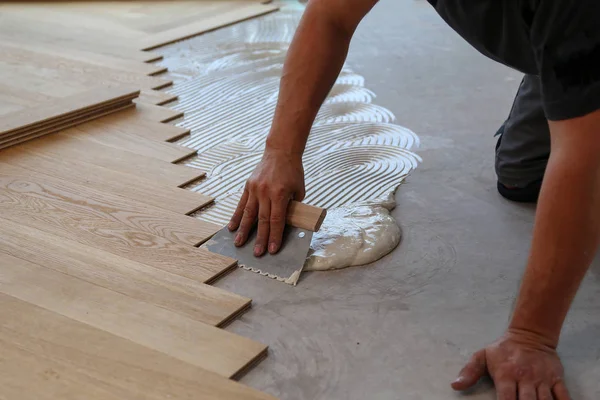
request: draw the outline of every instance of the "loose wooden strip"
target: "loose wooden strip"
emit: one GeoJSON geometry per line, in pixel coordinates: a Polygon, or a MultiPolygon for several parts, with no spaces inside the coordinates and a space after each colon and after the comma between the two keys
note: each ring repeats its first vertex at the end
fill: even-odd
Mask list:
{"type": "Polygon", "coordinates": [[[156,105],[163,105],[177,100],[179,96],[172,94],[166,92],[153,90],[142,90],[140,96],[133,101],[137,103],[142,103],[156,105]]]}
{"type": "Polygon", "coordinates": [[[66,134],[82,140],[87,140],[96,142],[107,146],[132,152],[141,155],[173,163],[178,162],[196,154],[195,150],[171,143],[155,141],[139,136],[120,132],[116,129],[110,129],[107,125],[100,124],[86,123],[64,132],[66,134]]]}
{"type": "Polygon", "coordinates": [[[0,252],[25,260],[96,285],[186,316],[200,322],[216,326],[223,326],[250,307],[251,300],[199,282],[115,255],[111,253],[20,224],[3,219],[0,238],[0,252]]]}
{"type": "Polygon", "coordinates": [[[161,122],[165,123],[181,117],[185,114],[181,111],[170,109],[170,108],[153,105],[150,104],[138,103],[136,107],[141,113],[141,117],[152,121],[161,122]]]}
{"type": "Polygon", "coordinates": [[[121,111],[134,106],[131,100],[101,107],[96,108],[98,109],[82,112],[75,112],[72,116],[59,118],[39,124],[39,126],[31,127],[26,129],[0,135],[0,144],[8,143],[21,138],[33,138],[56,132],[100,117],[121,111]]]}
{"type": "Polygon", "coordinates": [[[211,203],[212,198],[180,188],[157,184],[157,183],[149,180],[139,179],[132,180],[131,176],[94,165],[73,160],[65,160],[52,155],[21,151],[18,153],[12,152],[1,158],[2,162],[26,169],[32,177],[37,173],[51,176],[77,184],[94,187],[96,189],[170,211],[182,214],[189,214],[211,203]]]}
{"type": "Polygon", "coordinates": [[[245,7],[238,7],[227,12],[217,14],[190,24],[168,30],[149,36],[141,41],[142,50],[150,50],[181,40],[185,39],[225,26],[251,18],[269,13],[278,10],[279,6],[274,5],[252,4],[245,7]]]}
{"type": "Polygon", "coordinates": [[[23,169],[10,167],[0,163],[0,192],[5,199],[0,209],[9,214],[3,217],[86,245],[93,246],[131,260],[145,264],[203,282],[209,282],[230,271],[237,265],[235,260],[201,249],[177,243],[172,240],[152,233],[150,228],[157,218],[147,214],[126,214],[120,218],[142,219],[137,222],[146,228],[144,229],[123,225],[112,226],[113,222],[98,218],[98,211],[94,210],[95,203],[93,199],[77,198],[68,185],[60,185],[41,174],[32,174],[23,169]],[[61,195],[65,202],[60,202],[61,195]]]}
{"type": "Polygon", "coordinates": [[[21,127],[10,131],[0,135],[3,140],[14,138],[16,136],[28,134],[34,134],[46,131],[51,131],[63,125],[67,125],[71,124],[75,121],[88,118],[92,118],[96,115],[101,115],[107,112],[122,109],[120,108],[135,106],[131,98],[127,99],[118,99],[99,105],[88,107],[82,110],[78,110],[65,114],[59,114],[50,118],[44,122],[37,123],[32,126],[21,127]]]}
{"type": "Polygon", "coordinates": [[[98,87],[83,93],[62,99],[58,99],[50,103],[45,103],[41,106],[21,112],[4,116],[0,122],[0,135],[6,134],[18,129],[22,129],[26,127],[31,127],[50,120],[55,117],[79,111],[82,111],[88,108],[101,105],[111,104],[114,99],[123,99],[129,97],[132,99],[140,94],[138,90],[125,87],[98,87]]]}
{"type": "Polygon", "coordinates": [[[115,108],[110,107],[104,111],[99,113],[95,113],[89,116],[81,117],[59,125],[47,130],[38,131],[37,133],[20,136],[4,142],[0,145],[0,149],[2,149],[22,143],[63,129],[67,129],[101,117],[129,109],[133,107],[133,102],[122,106],[114,107],[115,108]]]}
{"type": "Polygon", "coordinates": [[[215,327],[201,323],[172,312],[89,283],[5,254],[0,253],[0,261],[4,267],[0,278],[0,292],[129,340],[225,377],[232,377],[257,358],[263,357],[267,349],[264,345],[215,327]]]}
{"type": "Polygon", "coordinates": [[[54,400],[58,399],[115,400],[140,398],[151,400],[188,400],[192,399],[213,400],[276,400],[272,397],[167,355],[85,324],[4,294],[0,294],[0,346],[2,350],[2,360],[0,364],[0,383],[3,398],[24,400],[54,400]]]}
{"type": "Polygon", "coordinates": [[[106,124],[107,127],[116,128],[119,132],[133,134],[157,141],[172,141],[177,140],[185,136],[190,134],[190,130],[188,129],[168,124],[159,123],[146,119],[144,112],[136,107],[136,108],[122,112],[117,114],[102,118],[97,121],[98,124],[106,124]]]}
{"type": "Polygon", "coordinates": [[[204,172],[198,169],[178,164],[174,164],[151,157],[147,157],[127,151],[117,149],[90,141],[83,141],[60,132],[56,134],[23,144],[18,148],[32,152],[53,154],[62,158],[80,161],[107,168],[116,171],[132,175],[132,179],[141,179],[155,180],[158,184],[182,187],[205,176],[204,172]]]}

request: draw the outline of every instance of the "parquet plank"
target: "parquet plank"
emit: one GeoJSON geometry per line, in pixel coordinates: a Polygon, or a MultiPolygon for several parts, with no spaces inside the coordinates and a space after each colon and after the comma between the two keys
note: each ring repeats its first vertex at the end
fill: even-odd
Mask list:
{"type": "Polygon", "coordinates": [[[195,150],[171,143],[156,141],[145,137],[119,132],[117,128],[111,129],[103,124],[86,123],[63,132],[65,134],[83,140],[91,141],[144,156],[158,158],[156,159],[174,163],[185,159],[196,154],[195,150]]]}
{"type": "Polygon", "coordinates": [[[193,399],[212,400],[275,400],[273,397],[141,345],[7,295],[0,294],[0,345],[2,352],[0,363],[0,384],[3,398],[25,400],[118,400],[140,398],[151,400],[189,400],[193,399]]]}
{"type": "Polygon", "coordinates": [[[5,41],[2,45],[5,46],[21,48],[29,51],[55,57],[67,59],[91,64],[102,67],[150,76],[160,74],[166,72],[167,68],[159,65],[125,59],[118,57],[104,54],[100,54],[90,51],[62,47],[50,44],[41,45],[37,42],[17,38],[13,38],[9,41],[5,41]]]}
{"type": "Polygon", "coordinates": [[[108,115],[131,108],[133,108],[133,103],[129,102],[128,104],[112,106],[106,108],[102,111],[87,113],[81,116],[68,120],[53,123],[43,128],[34,130],[33,133],[14,135],[9,139],[1,140],[0,149],[2,149],[22,143],[43,136],[87,122],[108,115]]]}
{"type": "Polygon", "coordinates": [[[138,214],[121,211],[118,207],[126,202],[114,202],[103,205],[90,198],[77,196],[77,186],[62,184],[55,179],[51,180],[42,174],[31,173],[24,169],[13,167],[0,163],[0,192],[4,199],[0,209],[7,214],[3,218],[46,231],[83,244],[96,247],[122,257],[202,282],[210,282],[235,267],[236,260],[212,253],[204,249],[178,243],[171,238],[172,234],[181,239],[187,235],[168,232],[178,232],[175,227],[170,231],[169,222],[158,223],[159,219],[151,213],[138,214]],[[153,234],[152,229],[159,231],[164,229],[161,236],[153,234]],[[113,207],[114,211],[103,211],[108,207],[113,207]],[[124,220],[129,220],[127,226],[122,224],[124,220]]]}
{"type": "Polygon", "coordinates": [[[153,121],[157,122],[161,122],[165,123],[184,116],[183,111],[174,110],[169,108],[148,104],[140,103],[142,104],[137,104],[136,108],[140,111],[142,118],[153,121]]]}
{"type": "Polygon", "coordinates": [[[2,220],[0,240],[0,252],[13,256],[116,292],[214,326],[223,326],[250,307],[250,300],[203,283],[121,257],[105,251],[7,220],[2,220]]]}
{"type": "MultiPolygon", "coordinates": [[[[125,227],[147,232],[153,235],[161,236],[176,243],[192,246],[197,246],[203,243],[220,229],[220,226],[178,213],[159,208],[78,184],[70,183],[63,177],[55,178],[51,177],[37,178],[26,169],[5,165],[0,165],[0,174],[6,174],[19,181],[18,177],[23,176],[29,180],[22,182],[23,186],[18,193],[47,201],[52,201],[57,212],[61,209],[65,214],[64,218],[72,218],[79,217],[88,222],[95,221],[101,226],[117,230],[125,227]],[[87,211],[94,211],[93,215],[87,216],[87,211]],[[86,204],[86,208],[81,209],[81,204],[86,204]],[[38,186],[35,182],[42,182],[38,186]],[[25,184],[30,182],[31,186],[25,184]]],[[[3,158],[12,157],[19,159],[22,151],[10,148],[8,152],[3,153],[3,158]]]]}
{"type": "Polygon", "coordinates": [[[57,272],[15,257],[0,253],[0,258],[3,268],[0,278],[0,292],[131,341],[161,352],[188,363],[226,377],[231,377],[265,355],[266,347],[262,344],[141,301],[125,296],[121,294],[57,272]]]}
{"type": "MultiPolygon", "coordinates": [[[[0,71],[4,80],[9,80],[18,86],[24,77],[36,76],[57,81],[57,83],[68,82],[76,82],[91,87],[103,85],[127,85],[147,89],[159,89],[172,85],[171,80],[147,76],[137,73],[132,73],[91,64],[60,57],[47,55],[30,51],[20,48],[0,45],[0,58],[1,62],[0,71]]],[[[25,90],[30,88],[24,85],[25,90]]]]}
{"type": "Polygon", "coordinates": [[[178,96],[177,95],[161,91],[151,90],[142,90],[140,96],[133,101],[147,104],[158,105],[163,105],[177,100],[178,96]]]}
{"type": "Polygon", "coordinates": [[[18,147],[19,150],[8,149],[4,152],[24,150],[36,153],[53,154],[61,158],[75,160],[88,163],[131,175],[131,179],[144,179],[153,180],[162,185],[182,187],[205,176],[204,172],[198,169],[171,163],[154,158],[148,157],[89,141],[83,141],[60,132],[56,134],[25,143],[18,147]]]}
{"type": "Polygon", "coordinates": [[[47,102],[40,106],[24,111],[4,116],[0,121],[0,137],[16,131],[20,132],[32,127],[36,127],[41,124],[56,120],[58,118],[65,117],[88,110],[108,105],[118,100],[132,99],[139,95],[139,91],[130,87],[96,87],[85,92],[65,98],[47,102]]]}
{"type": "Polygon", "coordinates": [[[17,152],[10,152],[1,158],[2,162],[28,170],[30,175],[41,174],[50,176],[84,186],[91,187],[100,191],[107,192],[145,204],[177,213],[184,214],[190,214],[213,201],[210,197],[176,187],[161,185],[149,180],[139,179],[132,180],[130,175],[110,170],[106,168],[73,160],[64,160],[52,155],[31,153],[26,151],[17,152]]]}
{"type": "Polygon", "coordinates": [[[246,6],[235,7],[225,12],[221,12],[182,26],[177,27],[144,37],[141,41],[141,46],[142,50],[150,50],[181,40],[185,39],[228,25],[250,18],[276,11],[279,7],[276,5],[267,5],[254,3],[246,6]]]}
{"type": "Polygon", "coordinates": [[[120,132],[137,135],[160,142],[165,141],[173,141],[181,138],[189,134],[191,130],[169,124],[158,123],[146,118],[146,113],[140,108],[136,108],[117,113],[97,120],[98,124],[106,124],[107,127],[115,128],[120,132]]]}

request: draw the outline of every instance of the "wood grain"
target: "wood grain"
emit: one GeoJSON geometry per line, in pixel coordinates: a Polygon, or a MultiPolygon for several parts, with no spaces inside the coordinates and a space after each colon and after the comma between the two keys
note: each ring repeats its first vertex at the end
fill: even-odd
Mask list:
{"type": "Polygon", "coordinates": [[[45,127],[38,129],[34,129],[33,132],[21,134],[11,134],[10,138],[4,139],[0,141],[0,149],[6,148],[12,146],[63,130],[88,122],[97,118],[119,112],[133,107],[133,103],[126,103],[123,105],[118,104],[115,106],[111,106],[107,107],[102,111],[87,113],[85,115],[76,117],[72,119],[51,124],[45,127]]]}
{"type": "Polygon", "coordinates": [[[171,102],[176,101],[179,97],[176,95],[161,91],[153,90],[142,90],[140,96],[133,101],[137,103],[142,103],[156,105],[164,105],[171,102]]]}
{"type": "Polygon", "coordinates": [[[172,236],[185,237],[185,235],[169,228],[168,222],[163,222],[152,214],[129,214],[125,212],[120,216],[121,220],[114,221],[115,213],[122,213],[118,207],[112,214],[105,209],[111,205],[104,205],[87,198],[78,198],[76,194],[77,186],[60,185],[56,180],[50,180],[40,174],[29,174],[24,170],[0,164],[0,193],[3,197],[1,208],[6,214],[3,218],[49,232],[77,242],[104,250],[131,260],[202,282],[209,282],[230,271],[237,265],[235,260],[201,249],[178,243],[172,240],[172,236]],[[157,235],[153,232],[162,231],[163,236],[157,235]],[[123,223],[123,219],[129,219],[128,224],[123,223]],[[113,220],[106,219],[109,213],[113,220]],[[147,229],[139,229],[140,224],[147,229]]]}
{"type": "Polygon", "coordinates": [[[4,135],[16,131],[20,132],[28,128],[36,126],[39,124],[55,120],[63,116],[67,116],[72,113],[82,112],[88,109],[111,104],[117,100],[131,100],[139,95],[139,90],[133,89],[129,87],[97,87],[83,93],[65,98],[56,100],[34,109],[3,116],[0,122],[0,135],[4,135]]]}
{"type": "Polygon", "coordinates": [[[87,140],[118,149],[124,150],[148,157],[153,157],[165,161],[175,163],[183,160],[196,154],[195,150],[171,143],[165,142],[161,142],[144,137],[120,132],[118,127],[111,128],[103,123],[97,124],[91,123],[83,124],[64,132],[66,134],[82,140],[87,140]]]}
{"type": "Polygon", "coordinates": [[[177,165],[154,158],[140,155],[127,151],[114,148],[90,141],[84,141],[65,134],[61,132],[56,134],[25,143],[15,149],[6,149],[4,155],[24,150],[31,152],[45,154],[52,154],[64,159],[74,160],[91,164],[131,175],[131,179],[141,179],[153,180],[162,185],[182,187],[205,176],[205,172],[198,169],[181,165],[177,165]]]}
{"type": "Polygon", "coordinates": [[[180,40],[188,38],[240,21],[275,11],[279,8],[277,5],[252,4],[236,7],[225,12],[218,13],[217,15],[211,15],[198,21],[193,22],[189,24],[172,28],[146,37],[142,40],[141,45],[142,50],[151,50],[174,42],[180,40]]]}
{"type": "Polygon", "coordinates": [[[140,112],[142,118],[152,121],[165,123],[181,117],[185,114],[181,111],[175,110],[165,107],[162,107],[150,104],[138,103],[136,107],[140,112]]]}
{"type": "Polygon", "coordinates": [[[19,166],[31,176],[41,175],[50,176],[84,186],[90,186],[97,190],[110,193],[145,204],[181,214],[190,214],[212,202],[211,198],[197,193],[170,186],[160,185],[155,182],[139,178],[132,180],[130,175],[110,170],[106,168],[74,160],[64,160],[50,154],[40,154],[23,151],[14,151],[2,158],[3,163],[19,166]]]}
{"type": "Polygon", "coordinates": [[[133,134],[160,142],[165,141],[172,141],[177,140],[189,134],[191,130],[168,124],[159,123],[146,119],[143,110],[136,108],[117,113],[116,114],[98,119],[97,124],[106,124],[107,127],[114,128],[118,131],[124,133],[133,134]]]}
{"type": "Polygon", "coordinates": [[[3,272],[0,278],[0,292],[121,337],[171,356],[180,360],[226,377],[234,376],[257,358],[263,357],[266,350],[266,346],[218,328],[198,322],[186,317],[118,293],[5,254],[0,253],[0,261],[3,266],[3,272]]]}
{"type": "Polygon", "coordinates": [[[7,220],[2,220],[2,235],[0,235],[0,252],[22,259],[127,296],[177,313],[201,322],[216,326],[223,326],[250,307],[250,300],[211,286],[172,273],[130,260],[90,246],[7,220]]]}
{"type": "Polygon", "coordinates": [[[3,349],[0,364],[0,384],[3,398],[26,400],[48,400],[65,399],[108,400],[141,398],[151,400],[187,400],[192,399],[215,400],[274,400],[274,398],[205,370],[191,365],[165,354],[7,295],[0,293],[0,345],[3,349]]]}
{"type": "Polygon", "coordinates": [[[23,49],[0,45],[0,58],[2,62],[0,69],[3,79],[11,81],[14,85],[18,85],[24,76],[37,76],[62,82],[67,81],[80,83],[88,87],[114,85],[112,86],[124,85],[147,89],[159,89],[172,85],[172,80],[147,76],[143,74],[135,73],[103,67],[92,64],[30,51],[23,49]]]}
{"type": "Polygon", "coordinates": [[[286,223],[293,226],[315,232],[319,230],[326,215],[326,210],[321,208],[302,203],[295,201],[291,201],[288,206],[286,217],[286,223]]]}
{"type": "Polygon", "coordinates": [[[37,178],[26,170],[5,165],[0,165],[0,176],[12,176],[22,184],[16,193],[29,196],[37,200],[51,201],[53,207],[64,212],[66,218],[74,218],[98,228],[120,230],[119,226],[147,232],[167,239],[176,243],[192,246],[198,246],[207,240],[219,230],[220,226],[191,217],[134,201],[112,194],[81,185],[71,183],[61,178],[43,177],[37,178]],[[19,181],[22,176],[25,180],[19,181]]]}

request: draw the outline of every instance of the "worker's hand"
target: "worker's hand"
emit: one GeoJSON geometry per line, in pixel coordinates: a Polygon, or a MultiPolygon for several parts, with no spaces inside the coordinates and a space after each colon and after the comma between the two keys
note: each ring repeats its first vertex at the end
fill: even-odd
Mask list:
{"type": "Polygon", "coordinates": [[[542,343],[545,342],[531,333],[521,331],[509,330],[501,338],[491,345],[475,353],[469,362],[461,371],[458,377],[452,384],[452,388],[456,390],[465,390],[475,385],[484,375],[489,374],[494,382],[498,400],[571,400],[563,380],[563,368],[560,360],[554,348],[542,343]]]}
{"type": "Polygon", "coordinates": [[[257,166],[246,184],[243,194],[235,212],[228,226],[231,231],[238,230],[235,240],[235,246],[241,246],[246,242],[250,233],[258,219],[258,230],[254,250],[256,256],[263,255],[267,249],[272,254],[277,252],[280,248],[286,219],[286,213],[289,202],[293,199],[297,201],[303,200],[305,194],[304,177],[301,154],[292,155],[276,150],[265,150],[262,160],[257,166]]]}

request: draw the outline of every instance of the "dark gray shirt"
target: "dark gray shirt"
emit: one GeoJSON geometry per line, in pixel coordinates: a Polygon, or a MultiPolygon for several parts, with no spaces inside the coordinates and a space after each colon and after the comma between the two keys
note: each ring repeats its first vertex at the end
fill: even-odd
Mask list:
{"type": "Polygon", "coordinates": [[[428,0],[447,23],[475,48],[485,55],[499,62],[528,74],[539,75],[542,83],[542,93],[545,112],[548,119],[555,120],[574,118],[600,109],[600,0],[428,0]]]}

